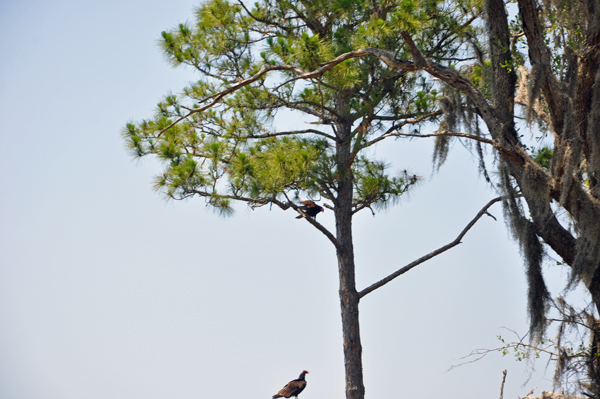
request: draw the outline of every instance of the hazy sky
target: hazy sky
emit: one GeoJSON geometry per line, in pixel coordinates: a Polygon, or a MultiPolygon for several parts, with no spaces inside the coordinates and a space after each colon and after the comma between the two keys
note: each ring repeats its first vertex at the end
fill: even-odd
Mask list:
{"type": "MultiPolygon", "coordinates": [[[[0,3],[0,113],[3,121],[0,142],[0,399],[269,398],[304,369],[311,371],[302,399],[344,398],[344,374],[335,249],[323,235],[290,211],[239,208],[234,218],[222,219],[210,212],[201,199],[169,203],[151,189],[151,180],[160,167],[152,161],[133,162],[124,149],[119,133],[126,122],[148,117],[161,96],[196,78],[190,71],[170,69],[156,45],[160,32],[190,18],[195,1],[7,1],[0,3]]],[[[489,211],[500,220],[484,217],[465,237],[462,244],[363,298],[360,310],[366,392],[368,398],[498,398],[502,370],[508,369],[504,398],[523,397],[533,386],[550,391],[551,366],[545,377],[543,360],[527,384],[526,365],[493,353],[479,362],[446,372],[460,357],[477,348],[498,346],[497,335],[514,338],[503,326],[523,334],[527,331],[524,272],[517,246],[509,239],[498,203],[489,211]]],[[[496,195],[478,175],[473,155],[456,143],[445,165],[438,174],[431,174],[432,142],[399,140],[378,148],[376,155],[425,177],[424,183],[399,205],[374,217],[366,211],[356,216],[354,224],[358,288],[364,288],[411,261],[453,240],[484,204],[496,195]]],[[[547,269],[555,293],[561,288],[561,269],[547,269]]],[[[328,210],[318,220],[331,229],[335,221],[328,210]]]]}

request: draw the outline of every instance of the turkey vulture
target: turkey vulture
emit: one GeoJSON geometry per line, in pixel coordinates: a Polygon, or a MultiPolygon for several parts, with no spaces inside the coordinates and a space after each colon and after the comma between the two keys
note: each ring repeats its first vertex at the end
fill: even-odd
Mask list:
{"type": "MultiPolygon", "coordinates": [[[[299,208],[307,215],[311,217],[315,218],[318,213],[323,212],[324,212],[324,208],[318,205],[314,202],[310,200],[305,200],[307,201],[301,201],[299,202],[303,205],[299,208]]],[[[300,215],[296,217],[296,219],[300,219],[304,217],[303,215],[300,215]]]]}
{"type": "Polygon", "coordinates": [[[292,397],[297,397],[304,389],[306,387],[305,374],[308,374],[308,371],[305,370],[300,374],[299,378],[291,381],[282,389],[278,393],[272,396],[274,399],[283,397],[288,398],[292,397]]]}

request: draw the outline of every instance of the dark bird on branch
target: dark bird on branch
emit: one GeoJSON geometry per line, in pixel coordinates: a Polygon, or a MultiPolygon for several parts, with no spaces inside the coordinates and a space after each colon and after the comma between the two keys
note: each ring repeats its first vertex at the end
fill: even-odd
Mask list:
{"type": "Polygon", "coordinates": [[[304,370],[300,375],[299,378],[291,381],[282,389],[278,393],[272,396],[274,399],[283,397],[288,398],[292,397],[296,397],[306,388],[305,374],[308,374],[308,371],[304,370]]]}
{"type": "MultiPolygon", "coordinates": [[[[310,200],[305,200],[307,201],[301,201],[299,202],[303,205],[300,208],[305,214],[311,217],[315,218],[318,213],[323,212],[324,212],[324,208],[318,205],[314,202],[310,200]]],[[[303,215],[300,215],[296,217],[296,219],[300,219],[304,217],[303,215]]]]}

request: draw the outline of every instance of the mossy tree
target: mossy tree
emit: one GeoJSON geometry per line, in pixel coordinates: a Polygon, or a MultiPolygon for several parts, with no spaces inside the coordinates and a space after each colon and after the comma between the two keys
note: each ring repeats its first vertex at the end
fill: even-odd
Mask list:
{"type": "MultiPolygon", "coordinates": [[[[385,162],[372,158],[366,150],[390,138],[397,137],[403,127],[434,120],[443,113],[438,107],[439,95],[431,82],[394,65],[395,59],[410,57],[410,48],[401,39],[401,31],[411,31],[425,53],[445,66],[454,63],[461,44],[477,31],[469,25],[481,12],[474,2],[465,0],[450,6],[444,1],[431,0],[375,1],[356,0],[308,1],[259,0],[251,9],[242,1],[211,0],[197,7],[195,23],[183,24],[162,34],[161,46],[173,66],[190,66],[201,75],[201,79],[182,90],[181,94],[167,96],[160,102],[153,118],[126,125],[123,135],[134,157],[156,156],[162,163],[165,172],[156,178],[156,188],[174,200],[200,196],[218,212],[227,216],[233,212],[232,202],[244,202],[253,207],[272,205],[303,214],[303,209],[293,201],[303,197],[324,200],[335,216],[335,231],[330,231],[310,216],[304,219],[325,235],[335,247],[338,261],[346,379],[347,399],[364,399],[358,307],[360,298],[401,274],[402,270],[361,292],[356,289],[351,217],[359,211],[383,208],[394,203],[419,181],[418,177],[405,171],[395,176],[391,175],[385,162]],[[292,111],[310,118],[311,128],[281,131],[274,123],[277,111],[292,111]],[[372,49],[358,57],[356,51],[362,48],[372,49]],[[382,58],[382,49],[392,56],[382,58]]],[[[466,230],[452,245],[439,249],[438,254],[458,243],[466,230]]],[[[432,254],[412,264],[409,268],[429,258],[432,254]]]]}

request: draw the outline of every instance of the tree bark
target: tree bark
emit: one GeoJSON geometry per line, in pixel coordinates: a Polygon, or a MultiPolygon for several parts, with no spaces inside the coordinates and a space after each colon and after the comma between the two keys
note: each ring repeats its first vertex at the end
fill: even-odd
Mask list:
{"type": "Polygon", "coordinates": [[[351,169],[351,124],[342,122],[337,125],[338,135],[339,136],[336,149],[337,155],[337,168],[340,175],[335,209],[336,229],[337,239],[340,244],[337,253],[339,272],[339,294],[341,309],[346,385],[346,399],[364,399],[365,391],[363,382],[362,363],[362,350],[359,325],[359,302],[360,298],[356,289],[352,229],[353,176],[351,169]]]}
{"type": "Polygon", "coordinates": [[[346,399],[364,399],[365,391],[363,380],[362,363],[362,349],[360,337],[359,320],[359,297],[355,287],[354,278],[354,262],[351,255],[352,247],[348,248],[343,243],[344,253],[338,252],[338,259],[340,279],[340,285],[339,294],[340,300],[343,331],[343,341],[346,382],[346,399]]]}

